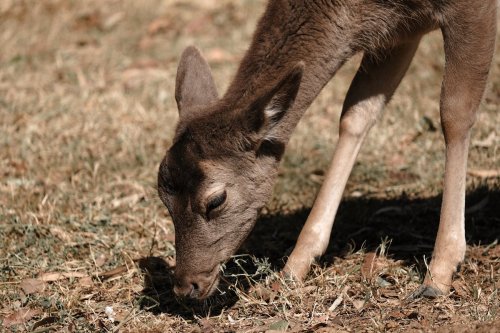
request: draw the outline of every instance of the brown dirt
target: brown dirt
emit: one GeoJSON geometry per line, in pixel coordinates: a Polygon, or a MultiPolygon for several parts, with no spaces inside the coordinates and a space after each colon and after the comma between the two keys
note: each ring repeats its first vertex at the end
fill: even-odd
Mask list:
{"type": "Polygon", "coordinates": [[[424,39],[408,74],[379,124],[370,132],[348,184],[333,231],[331,245],[321,262],[315,265],[303,286],[281,280],[278,272],[290,252],[313,201],[337,139],[336,128],[343,99],[360,57],[348,62],[317,99],[298,126],[287,150],[273,197],[249,240],[226,268],[221,293],[203,304],[179,302],[171,292],[171,271],[174,264],[173,225],[155,190],[156,171],[160,158],[168,146],[177,117],[173,88],[177,59],[186,45],[197,44],[207,56],[221,91],[225,89],[248,43],[257,19],[264,8],[264,1],[183,1],[161,0],[71,1],[60,0],[20,1],[7,0],[0,2],[0,262],[0,331],[13,332],[96,332],[256,332],[269,331],[310,332],[410,331],[417,332],[499,332],[500,220],[499,134],[500,74],[499,42],[488,89],[472,137],[466,205],[467,256],[449,294],[437,299],[408,302],[404,299],[421,283],[437,229],[442,183],[444,144],[439,128],[439,91],[443,63],[441,34],[434,32],[424,39]]]}

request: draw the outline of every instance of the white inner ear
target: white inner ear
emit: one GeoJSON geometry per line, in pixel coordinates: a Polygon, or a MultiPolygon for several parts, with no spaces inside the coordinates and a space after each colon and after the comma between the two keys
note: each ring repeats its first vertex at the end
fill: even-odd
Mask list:
{"type": "Polygon", "coordinates": [[[265,108],[264,113],[268,123],[268,129],[270,129],[276,125],[278,121],[279,117],[279,115],[283,110],[276,105],[272,105],[275,103],[271,103],[265,108]]]}
{"type": "Polygon", "coordinates": [[[266,118],[265,134],[263,139],[267,141],[275,141],[278,137],[275,132],[277,130],[276,126],[279,122],[282,117],[284,112],[286,111],[283,106],[282,99],[283,96],[281,96],[278,94],[273,97],[264,110],[264,114],[266,118]]]}

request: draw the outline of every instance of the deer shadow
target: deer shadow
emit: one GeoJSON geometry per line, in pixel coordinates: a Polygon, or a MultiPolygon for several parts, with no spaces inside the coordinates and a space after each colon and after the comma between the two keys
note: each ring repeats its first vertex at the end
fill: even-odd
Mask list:
{"type": "MultiPolygon", "coordinates": [[[[439,217],[442,199],[441,195],[428,198],[411,198],[403,197],[395,199],[349,198],[342,201],[337,214],[327,250],[320,263],[328,265],[337,257],[343,257],[347,254],[362,248],[368,251],[375,251],[383,241],[391,241],[387,254],[396,260],[403,260],[410,264],[420,264],[418,257],[429,256],[432,252],[439,222],[439,217]]],[[[311,209],[305,209],[286,215],[277,214],[262,217],[242,249],[247,253],[260,257],[268,257],[275,270],[282,269],[286,259],[293,249],[301,229],[311,209]]],[[[500,189],[489,189],[481,187],[468,193],[466,197],[466,208],[465,217],[466,239],[468,245],[490,244],[500,238],[500,189]]]]}
{"type": "MultiPolygon", "coordinates": [[[[347,198],[341,204],[338,211],[327,251],[321,260],[320,265],[326,266],[334,264],[335,258],[341,258],[362,248],[368,251],[375,251],[385,241],[390,240],[390,245],[386,251],[387,255],[398,260],[402,260],[408,265],[416,265],[421,272],[425,272],[423,257],[431,255],[438,226],[441,196],[427,198],[370,199],[358,198],[347,198]]],[[[172,268],[162,258],[148,257],[141,260],[138,264],[145,273],[145,285],[140,304],[154,313],[167,313],[181,316],[192,320],[195,316],[218,315],[225,309],[235,304],[239,298],[231,286],[238,285],[238,288],[249,288],[251,284],[247,279],[236,278],[228,279],[222,285],[223,295],[208,300],[202,303],[191,301],[179,301],[172,292],[173,285],[172,268]]],[[[278,271],[283,268],[286,258],[291,252],[310,210],[304,209],[288,214],[278,214],[263,216],[259,219],[253,231],[238,253],[266,259],[273,270],[278,271]]],[[[468,245],[490,244],[500,238],[500,190],[481,187],[469,192],[466,198],[466,239],[468,245]]],[[[228,263],[228,270],[237,273],[254,274],[258,268],[251,260],[228,263]]],[[[266,277],[255,274],[254,282],[266,277]]]]}

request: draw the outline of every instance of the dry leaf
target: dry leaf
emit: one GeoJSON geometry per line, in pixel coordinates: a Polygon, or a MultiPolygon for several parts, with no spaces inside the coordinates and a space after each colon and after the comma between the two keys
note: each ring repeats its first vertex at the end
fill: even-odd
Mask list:
{"type": "Polygon", "coordinates": [[[356,310],[361,311],[363,308],[365,304],[365,301],[363,300],[353,300],[351,301],[353,305],[356,309],[356,310]]]}
{"type": "Polygon", "coordinates": [[[208,318],[202,318],[198,320],[198,322],[199,324],[203,333],[210,333],[215,332],[214,328],[208,318]]]}
{"type": "Polygon", "coordinates": [[[281,285],[278,281],[274,281],[271,285],[271,290],[273,290],[275,292],[279,292],[281,289],[281,285]]]}
{"type": "Polygon", "coordinates": [[[456,280],[452,282],[452,286],[458,296],[463,298],[467,297],[468,294],[467,289],[465,285],[462,281],[458,280],[456,280]]]}
{"type": "Polygon", "coordinates": [[[316,286],[305,286],[307,287],[296,288],[295,291],[296,292],[300,294],[308,294],[312,292],[317,290],[319,288],[316,286]]]}
{"type": "Polygon", "coordinates": [[[10,327],[16,325],[22,324],[26,322],[35,316],[41,313],[42,312],[38,309],[22,308],[4,318],[3,319],[3,326],[6,327],[10,327]]]}
{"type": "Polygon", "coordinates": [[[93,285],[93,281],[91,277],[89,276],[84,276],[86,277],[81,278],[78,282],[80,286],[85,287],[92,287],[93,285]]]}
{"type": "Polygon", "coordinates": [[[20,287],[26,295],[27,295],[43,291],[44,290],[46,285],[44,281],[38,279],[34,279],[30,278],[30,279],[21,280],[20,287]]]}
{"type": "Polygon", "coordinates": [[[388,289],[380,289],[379,291],[381,296],[385,297],[386,298],[394,298],[399,299],[400,293],[396,291],[388,289]]]}
{"type": "Polygon", "coordinates": [[[102,279],[108,279],[115,276],[119,275],[126,272],[127,271],[127,267],[125,265],[121,265],[123,266],[120,266],[108,271],[100,273],[97,275],[102,279]]]}
{"type": "Polygon", "coordinates": [[[466,172],[470,175],[475,177],[484,178],[491,178],[500,177],[500,169],[495,170],[485,169],[470,169],[466,172]]]}
{"type": "Polygon", "coordinates": [[[396,319],[401,319],[406,317],[402,312],[395,310],[397,311],[393,311],[388,314],[388,317],[396,319]]]}
{"type": "Polygon", "coordinates": [[[370,252],[365,255],[365,258],[363,264],[361,268],[361,272],[362,276],[366,279],[371,279],[375,268],[377,257],[375,252],[370,252]]]}
{"type": "Polygon", "coordinates": [[[65,278],[61,272],[46,272],[48,273],[43,273],[38,277],[43,281],[48,282],[52,282],[60,280],[65,278]]]}
{"type": "Polygon", "coordinates": [[[42,273],[39,277],[40,280],[47,282],[52,282],[68,278],[75,278],[73,277],[79,278],[87,276],[85,273],[79,272],[48,272],[46,273],[42,273]]]}
{"type": "Polygon", "coordinates": [[[85,294],[79,297],[81,298],[78,298],[82,301],[87,300],[89,300],[94,296],[98,294],[97,292],[93,292],[95,293],[85,294]]]}
{"type": "Polygon", "coordinates": [[[285,320],[280,320],[278,321],[273,323],[269,326],[269,330],[273,331],[285,331],[287,330],[289,326],[289,322],[285,320]]]}

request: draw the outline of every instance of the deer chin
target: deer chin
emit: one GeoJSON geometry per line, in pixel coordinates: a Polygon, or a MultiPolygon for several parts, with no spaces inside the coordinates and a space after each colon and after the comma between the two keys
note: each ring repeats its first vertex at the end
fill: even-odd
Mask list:
{"type": "Polygon", "coordinates": [[[197,297],[198,300],[204,300],[213,295],[219,284],[220,276],[218,272],[217,273],[214,278],[210,285],[208,286],[206,290],[197,297]]]}
{"type": "Polygon", "coordinates": [[[191,298],[199,300],[204,300],[213,295],[219,283],[220,277],[219,270],[220,272],[220,264],[217,264],[210,272],[208,277],[206,279],[204,284],[205,286],[201,289],[197,291],[192,293],[190,296],[191,298]]]}

